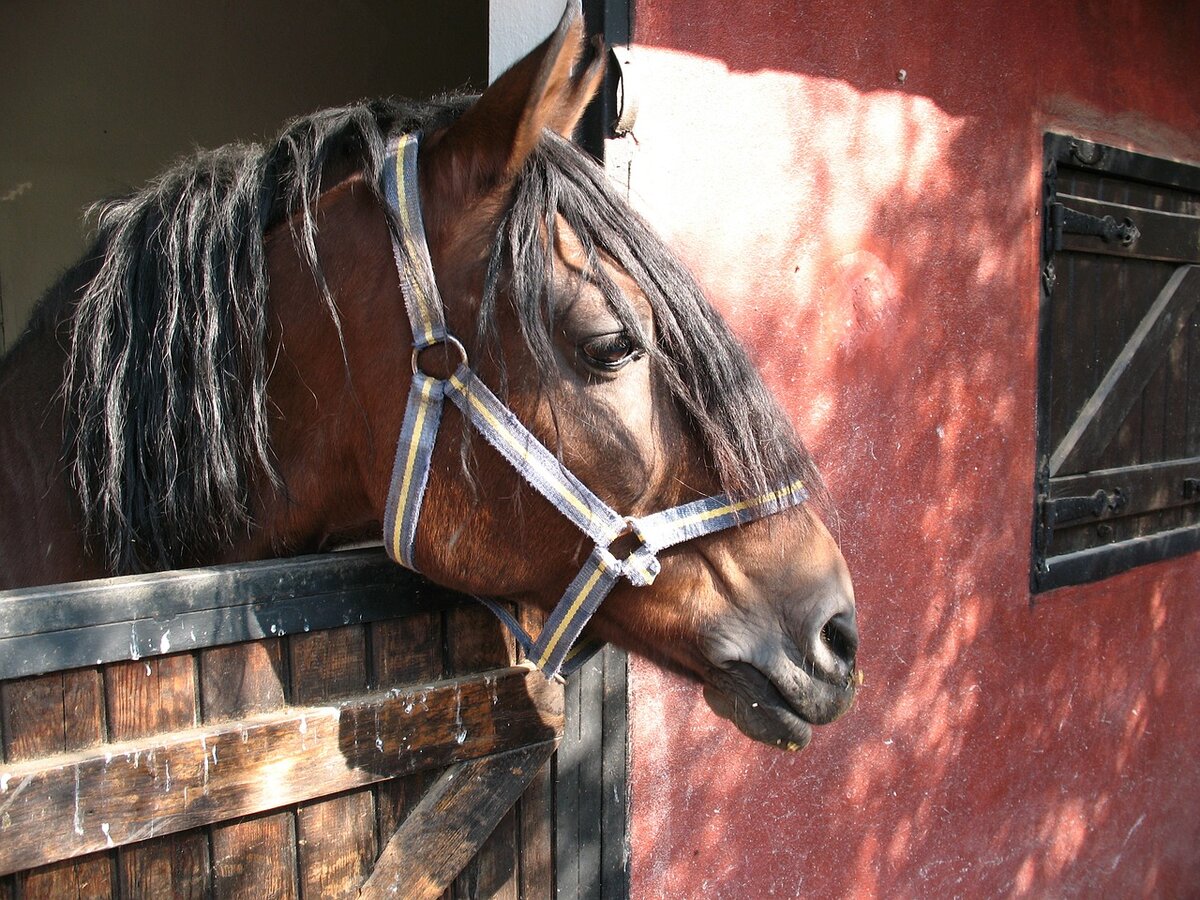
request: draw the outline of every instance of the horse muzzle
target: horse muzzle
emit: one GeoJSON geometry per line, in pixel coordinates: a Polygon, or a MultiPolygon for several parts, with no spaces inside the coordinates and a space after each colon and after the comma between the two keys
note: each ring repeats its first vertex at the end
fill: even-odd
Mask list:
{"type": "Polygon", "coordinates": [[[705,677],[705,698],[714,712],[732,722],[751,739],[793,751],[805,748],[811,740],[813,726],[828,724],[843,715],[851,707],[855,694],[855,660],[858,643],[857,627],[852,602],[839,598],[818,605],[803,621],[792,640],[785,631],[782,642],[722,639],[711,643],[715,650],[705,677]],[[718,648],[741,647],[740,651],[722,653],[718,648]]]}

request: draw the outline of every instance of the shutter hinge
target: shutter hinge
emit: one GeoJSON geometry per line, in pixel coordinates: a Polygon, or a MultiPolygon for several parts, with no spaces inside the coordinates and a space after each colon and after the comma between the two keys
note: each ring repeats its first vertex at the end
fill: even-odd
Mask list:
{"type": "Polygon", "coordinates": [[[1117,488],[1110,492],[1098,490],[1093,494],[1085,496],[1046,498],[1042,499],[1042,509],[1043,521],[1048,528],[1086,518],[1098,518],[1108,513],[1118,512],[1127,505],[1127,498],[1121,489],[1117,488]]]}
{"type": "Polygon", "coordinates": [[[1072,209],[1059,202],[1050,202],[1049,207],[1048,225],[1052,234],[1052,248],[1055,253],[1062,249],[1062,234],[1090,235],[1099,237],[1107,243],[1119,242],[1122,246],[1131,246],[1140,236],[1140,232],[1133,220],[1128,217],[1119,222],[1111,215],[1100,217],[1072,209]]]}

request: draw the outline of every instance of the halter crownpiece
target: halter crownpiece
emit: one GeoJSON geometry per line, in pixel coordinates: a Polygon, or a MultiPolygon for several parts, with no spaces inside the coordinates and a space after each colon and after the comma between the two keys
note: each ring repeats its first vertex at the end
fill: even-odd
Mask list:
{"type": "Polygon", "coordinates": [[[449,398],[466,418],[524,479],[594,542],[593,552],[569,585],[536,639],[532,638],[503,606],[489,598],[480,598],[510,630],[529,661],[551,678],[578,668],[587,657],[572,651],[583,628],[621,577],[637,587],[652,584],[661,567],[656,554],[676,544],[773,514],[803,502],[808,495],[799,479],[759,497],[736,501],[719,494],[642,517],[622,516],[597,497],[540,442],[472,371],[464,346],[446,329],[443,306],[434,276],[420,208],[417,162],[419,134],[406,134],[393,139],[384,168],[384,194],[399,219],[400,235],[393,234],[393,250],[413,335],[413,378],[397,449],[384,522],[384,542],[391,559],[414,571],[416,531],[445,398],[449,398]],[[421,371],[417,358],[423,350],[445,342],[458,352],[460,362],[448,378],[435,378],[421,371]],[[631,535],[640,543],[621,559],[609,550],[615,540],[631,535]]]}

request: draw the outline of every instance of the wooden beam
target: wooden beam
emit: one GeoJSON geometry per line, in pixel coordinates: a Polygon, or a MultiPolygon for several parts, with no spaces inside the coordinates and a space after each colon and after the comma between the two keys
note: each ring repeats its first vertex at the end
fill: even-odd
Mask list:
{"type": "Polygon", "coordinates": [[[450,607],[463,599],[390,562],[381,550],[364,550],[79,582],[0,592],[0,680],[277,636],[382,620],[415,613],[426,613],[450,607]]]}
{"type": "Polygon", "coordinates": [[[0,767],[0,875],[100,850],[326,796],[401,775],[557,739],[562,731],[562,689],[531,668],[520,666],[376,694],[326,706],[293,707],[224,724],[213,724],[0,767]]]}
{"type": "Polygon", "coordinates": [[[498,824],[553,753],[554,740],[497,755],[458,764],[444,772],[389,841],[360,894],[361,900],[377,900],[394,897],[415,900],[440,897],[498,824]]]}
{"type": "Polygon", "coordinates": [[[1137,566],[1200,550],[1200,525],[1190,525],[1110,544],[1106,544],[1047,558],[1047,571],[1037,575],[1039,591],[1063,586],[1085,583],[1116,574],[1137,566]]]}
{"type": "Polygon", "coordinates": [[[1111,440],[1157,368],[1163,363],[1165,353],[1200,301],[1200,265],[1185,265],[1176,270],[1144,316],[1092,395],[1085,403],[1049,460],[1049,476],[1087,472],[1111,440]]]}

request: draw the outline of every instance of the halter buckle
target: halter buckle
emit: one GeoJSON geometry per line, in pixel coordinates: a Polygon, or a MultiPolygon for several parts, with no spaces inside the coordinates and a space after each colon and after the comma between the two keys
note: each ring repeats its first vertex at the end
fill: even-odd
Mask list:
{"type": "Polygon", "coordinates": [[[613,538],[606,548],[613,557],[619,561],[624,575],[632,583],[637,586],[646,586],[653,582],[658,573],[659,564],[653,552],[649,550],[649,541],[640,528],[637,519],[632,516],[625,516],[621,519],[623,527],[613,538]]]}

